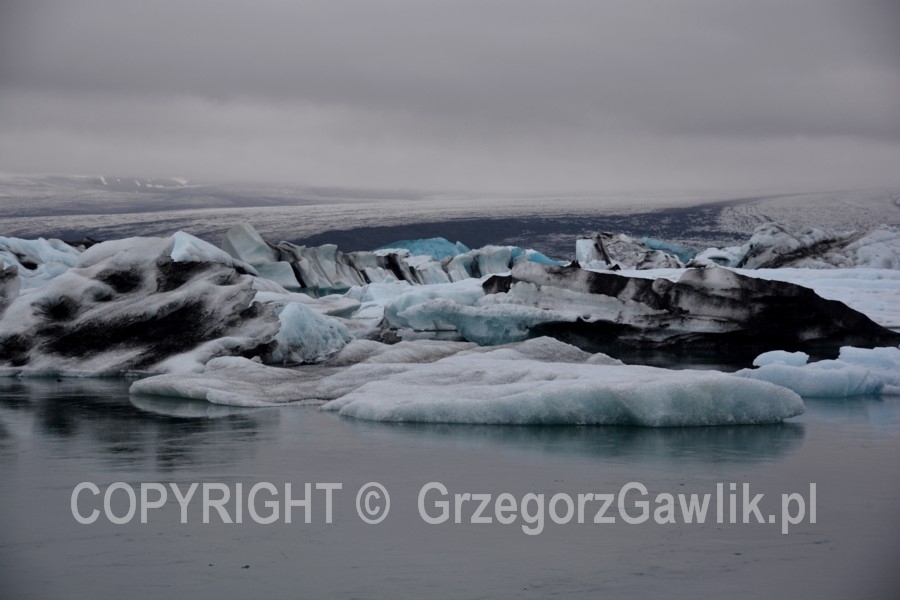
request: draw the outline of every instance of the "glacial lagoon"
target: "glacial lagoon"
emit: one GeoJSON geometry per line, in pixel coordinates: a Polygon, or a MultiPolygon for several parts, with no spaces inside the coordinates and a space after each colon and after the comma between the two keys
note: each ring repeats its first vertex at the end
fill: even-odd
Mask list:
{"type": "MultiPolygon", "coordinates": [[[[8,597],[21,599],[71,596],[149,598],[164,595],[195,598],[248,597],[486,598],[595,596],[609,598],[668,596],[879,598],[899,585],[895,559],[900,548],[900,483],[896,461],[900,447],[900,398],[805,399],[806,413],[776,425],[692,428],[472,426],[374,423],[342,418],[310,406],[243,408],[128,394],[128,381],[118,379],[0,380],[0,574],[8,597]],[[519,520],[511,525],[470,523],[473,508],[465,507],[462,523],[425,524],[416,501],[423,485],[436,480],[450,491],[497,495],[613,493],[632,480],[648,487],[650,501],[657,493],[715,493],[716,483],[749,483],[752,494],[764,494],[759,507],[775,513],[785,492],[807,495],[810,482],[817,484],[817,520],[793,525],[786,536],[776,524],[716,523],[713,506],[705,524],[626,523],[619,517],[611,524],[545,522],[540,535],[526,535],[519,520]],[[247,490],[257,482],[290,483],[301,493],[305,482],[341,482],[333,497],[333,523],[325,524],[324,505],[314,494],[309,525],[296,510],[293,523],[258,524],[245,515],[241,524],[224,524],[215,512],[204,525],[198,496],[190,505],[185,525],[175,499],[148,513],[148,522],[117,525],[102,517],[89,526],[77,523],[70,508],[73,488],[87,480],[104,489],[114,482],[179,484],[217,482],[247,490]],[[390,492],[391,510],[383,522],[369,526],[356,514],[356,491],[369,481],[378,481],[390,492]]],[[[79,499],[82,512],[103,508],[101,498],[86,493],[79,499]]],[[[127,513],[127,495],[111,495],[113,513],[127,513]]]]}

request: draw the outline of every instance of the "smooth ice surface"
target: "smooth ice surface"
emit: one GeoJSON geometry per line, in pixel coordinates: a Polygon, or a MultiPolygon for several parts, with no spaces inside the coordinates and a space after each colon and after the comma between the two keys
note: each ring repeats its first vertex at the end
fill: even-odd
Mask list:
{"type": "Polygon", "coordinates": [[[207,401],[214,404],[245,407],[271,406],[277,404],[311,401],[318,405],[321,401],[304,397],[303,391],[308,381],[322,375],[315,371],[267,367],[258,362],[239,357],[218,357],[207,362],[204,373],[188,373],[159,375],[134,382],[129,389],[132,394],[160,396],[207,401]]]}
{"type": "Polygon", "coordinates": [[[340,415],[367,420],[403,422],[540,425],[635,425],[657,427],[773,423],[802,413],[804,409],[800,396],[776,386],[745,386],[740,379],[722,373],[663,370],[650,367],[551,363],[524,358],[512,359],[487,353],[460,355],[421,365],[390,375],[379,381],[370,381],[323,406],[323,410],[338,411],[340,415]]]}
{"type": "Polygon", "coordinates": [[[240,223],[225,233],[221,248],[235,258],[255,266],[275,262],[277,258],[276,252],[271,248],[252,226],[247,223],[240,223]]]}
{"type": "Polygon", "coordinates": [[[363,420],[444,423],[547,425],[634,425],[656,427],[775,423],[804,412],[803,401],[793,392],[771,384],[709,371],[677,371],[641,366],[626,366],[603,355],[592,355],[550,338],[540,338],[493,349],[477,348],[469,344],[450,342],[408,342],[393,348],[374,342],[354,342],[327,364],[313,369],[275,369],[241,358],[220,358],[210,361],[204,374],[158,375],[133,383],[131,393],[181,397],[232,405],[260,406],[291,402],[330,401],[323,409],[363,420]],[[336,372],[328,370],[335,367],[345,367],[336,372]]]}
{"type": "Polygon", "coordinates": [[[821,397],[836,398],[876,394],[900,395],[900,348],[888,347],[870,349],[849,347],[843,347],[838,359],[801,364],[799,360],[785,361],[772,360],[771,355],[787,355],[803,353],[767,353],[758,357],[754,364],[761,363],[759,368],[741,370],[735,375],[773,383],[792,390],[805,397],[821,397]]]}
{"type": "Polygon", "coordinates": [[[783,364],[791,366],[801,366],[806,365],[809,359],[809,355],[803,352],[791,352],[776,350],[761,354],[754,359],[753,366],[760,367],[772,364],[783,364]]]}

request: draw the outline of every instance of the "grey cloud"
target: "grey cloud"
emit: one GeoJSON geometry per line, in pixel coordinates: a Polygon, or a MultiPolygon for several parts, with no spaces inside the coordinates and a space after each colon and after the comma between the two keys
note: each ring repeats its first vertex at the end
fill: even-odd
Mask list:
{"type": "MultiPolygon", "coordinates": [[[[186,169],[216,175],[216,167],[190,155],[198,148],[219,147],[220,172],[279,177],[345,177],[336,184],[449,185],[456,179],[494,188],[540,186],[602,187],[614,179],[624,185],[746,184],[768,174],[774,186],[795,178],[779,169],[763,171],[768,162],[791,161],[798,180],[833,184],[833,157],[845,156],[844,180],[856,185],[873,180],[872,165],[891,165],[900,153],[900,11],[889,1],[794,0],[653,2],[411,0],[294,2],[269,0],[242,3],[205,0],[137,2],[84,0],[50,2],[13,0],[0,10],[0,158],[7,164],[39,164],[38,141],[83,139],[97,147],[91,165],[102,164],[106,146],[156,144],[140,152],[146,169],[163,168],[165,154],[181,156],[186,169]],[[277,168],[291,161],[318,168],[277,168]],[[251,170],[244,149],[255,147],[251,170]]],[[[880,184],[899,181],[876,171],[880,184]]]]}

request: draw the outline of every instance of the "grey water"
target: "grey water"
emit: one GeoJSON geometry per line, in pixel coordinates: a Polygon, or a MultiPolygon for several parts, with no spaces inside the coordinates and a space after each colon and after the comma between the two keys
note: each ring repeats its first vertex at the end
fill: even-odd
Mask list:
{"type": "MultiPolygon", "coordinates": [[[[731,598],[899,598],[900,504],[900,398],[808,399],[806,414],[779,425],[665,429],[609,427],[556,427],[393,425],[348,420],[308,407],[249,409],[129,395],[122,380],[0,381],[0,598],[368,598],[688,598],[720,596],[731,598]],[[521,517],[512,525],[471,523],[474,506],[463,504],[461,524],[453,523],[452,494],[545,494],[613,493],[632,480],[648,487],[650,504],[657,493],[715,493],[716,483],[748,483],[764,514],[780,511],[781,494],[797,492],[807,498],[810,483],[816,483],[817,523],[805,519],[782,535],[780,524],[716,523],[714,496],[706,523],[657,523],[627,524],[612,506],[615,524],[594,524],[591,509],[582,523],[556,524],[547,517],[540,535],[526,535],[521,517]],[[150,510],[146,524],[136,515],[128,524],[115,525],[103,516],[102,496],[80,495],[80,512],[102,511],[95,524],[78,524],[70,510],[73,488],[88,480],[104,491],[111,483],[175,482],[185,491],[191,482],[243,483],[243,497],[255,482],[292,483],[296,499],[306,482],[335,482],[332,524],[325,523],[323,492],[312,491],[311,524],[297,508],[292,523],[256,524],[244,509],[242,523],[224,524],[216,512],[203,524],[199,489],[182,524],[180,509],[172,495],[164,507],[150,510]],[[425,523],[416,507],[420,489],[433,480],[444,484],[451,495],[451,519],[437,526],[425,523]],[[383,522],[369,526],[356,513],[356,491],[371,480],[381,483],[391,495],[391,508],[383,522]]],[[[120,516],[128,511],[127,495],[117,491],[110,506],[120,516]]],[[[233,501],[226,505],[232,518],[238,513],[233,501]]]]}

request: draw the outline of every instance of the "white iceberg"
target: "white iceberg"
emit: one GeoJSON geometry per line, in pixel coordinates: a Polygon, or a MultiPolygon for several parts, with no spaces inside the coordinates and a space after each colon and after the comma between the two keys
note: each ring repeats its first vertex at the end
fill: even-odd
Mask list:
{"type": "Polygon", "coordinates": [[[840,232],[808,227],[798,230],[791,230],[778,223],[767,223],[757,227],[750,239],[741,249],[741,258],[733,265],[749,269],[795,267],[821,269],[862,267],[892,269],[900,269],[900,229],[885,225],[863,232],[840,232]]]}
{"type": "Polygon", "coordinates": [[[776,350],[761,354],[754,359],[753,366],[758,367],[762,367],[771,364],[782,364],[790,366],[804,366],[809,360],[809,355],[804,352],[791,352],[776,350]]]}
{"type": "Polygon", "coordinates": [[[825,397],[836,398],[875,394],[900,395],[900,348],[884,347],[871,349],[850,347],[842,347],[838,359],[824,360],[810,363],[800,362],[800,353],[784,353],[770,352],[760,356],[754,363],[760,366],[755,369],[746,369],[736,372],[737,376],[770,382],[792,390],[805,397],[825,397]],[[776,360],[790,354],[790,360],[776,360]]]}
{"type": "Polygon", "coordinates": [[[12,266],[16,267],[18,275],[21,279],[20,288],[26,289],[40,286],[65,272],[76,265],[79,255],[79,251],[59,240],[53,239],[48,240],[41,238],[34,240],[27,240],[0,236],[0,270],[12,266]]]}
{"type": "MultiPolygon", "coordinates": [[[[677,371],[648,367],[623,365],[603,355],[592,355],[552,339],[542,338],[490,349],[452,342],[429,342],[429,352],[414,352],[420,341],[395,350],[380,347],[373,342],[347,346],[345,353],[363,361],[336,371],[331,364],[300,369],[277,369],[239,358],[220,358],[210,361],[204,374],[160,375],[133,383],[132,393],[178,396],[225,404],[255,406],[302,402],[330,401],[321,408],[348,417],[370,420],[441,423],[503,424],[634,425],[657,427],[775,423],[804,412],[803,402],[798,395],[782,387],[722,373],[705,371],[677,371]],[[383,360],[392,351],[397,362],[383,360]]],[[[337,355],[334,364],[345,365],[346,356],[337,355]]]]}
{"type": "Polygon", "coordinates": [[[270,362],[316,362],[339,350],[351,337],[342,323],[324,314],[341,302],[345,311],[356,307],[354,301],[319,302],[304,296],[320,310],[310,309],[272,282],[264,283],[252,274],[253,268],[213,246],[181,231],[169,238],[132,238],[96,244],[79,255],[76,265],[38,287],[11,294],[7,270],[0,291],[0,308],[5,308],[0,325],[0,358],[6,375],[113,375],[132,372],[198,371],[213,357],[234,355],[255,356],[270,362]],[[275,296],[260,303],[259,294],[275,296]]]}

